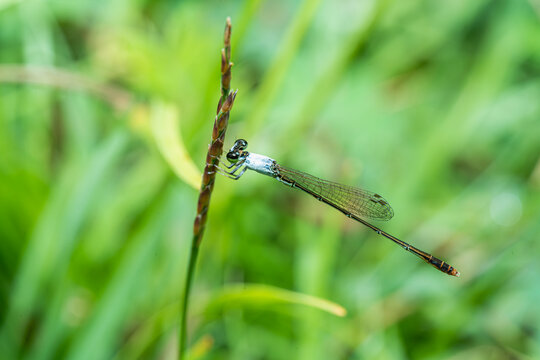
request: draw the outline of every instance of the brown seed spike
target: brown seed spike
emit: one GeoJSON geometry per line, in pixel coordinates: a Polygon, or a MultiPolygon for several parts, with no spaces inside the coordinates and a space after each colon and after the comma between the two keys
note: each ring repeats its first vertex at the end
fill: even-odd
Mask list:
{"type": "Polygon", "coordinates": [[[184,282],[184,288],[182,306],[182,312],[179,335],[179,347],[178,352],[181,358],[185,357],[187,341],[186,331],[187,327],[186,321],[188,309],[188,303],[190,291],[190,287],[193,277],[197,256],[202,239],[207,218],[211,194],[213,190],[216,174],[216,170],[213,165],[217,163],[216,158],[223,153],[223,143],[228,123],[229,116],[229,112],[232,107],[236,94],[230,92],[231,72],[231,20],[227,17],[224,35],[224,49],[220,52],[221,82],[220,90],[221,96],[217,108],[217,115],[215,118],[211,141],[207,155],[205,168],[201,185],[201,189],[197,206],[197,214],[194,222],[192,243],[186,279],[184,282]]]}
{"type": "Polygon", "coordinates": [[[230,17],[227,17],[226,21],[226,25],[224,33],[224,43],[225,47],[226,47],[230,46],[231,30],[232,28],[231,21],[230,17]]]}
{"type": "Polygon", "coordinates": [[[231,20],[229,16],[226,21],[226,24],[224,34],[224,45],[226,53],[226,58],[230,60],[231,55],[230,53],[231,49],[230,42],[232,29],[231,20]]]}
{"type": "Polygon", "coordinates": [[[226,100],[223,104],[221,110],[221,112],[227,112],[231,110],[233,104],[238,90],[235,91],[231,93],[230,93],[226,100]]]}
{"type": "Polygon", "coordinates": [[[225,53],[225,49],[222,49],[221,52],[221,73],[223,74],[227,71],[228,67],[227,58],[225,53]]]}

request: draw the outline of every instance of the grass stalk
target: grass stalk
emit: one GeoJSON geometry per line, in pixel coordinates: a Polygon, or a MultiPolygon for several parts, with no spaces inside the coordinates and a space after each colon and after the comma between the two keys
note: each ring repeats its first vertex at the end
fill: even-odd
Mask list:
{"type": "Polygon", "coordinates": [[[187,317],[189,306],[189,300],[191,287],[195,271],[196,262],[206,223],[210,200],[215,180],[215,173],[214,166],[217,165],[218,159],[222,155],[225,134],[228,124],[229,114],[234,102],[237,91],[231,92],[230,87],[232,62],[230,61],[231,55],[231,47],[230,43],[231,31],[231,23],[230,18],[227,18],[224,35],[224,47],[221,52],[221,96],[218,103],[217,112],[212,133],[211,142],[208,149],[198,202],[197,209],[197,213],[194,224],[191,250],[188,262],[188,267],[184,284],[184,289],[181,301],[179,335],[179,345],[178,358],[181,360],[185,358],[187,343],[187,317]]]}

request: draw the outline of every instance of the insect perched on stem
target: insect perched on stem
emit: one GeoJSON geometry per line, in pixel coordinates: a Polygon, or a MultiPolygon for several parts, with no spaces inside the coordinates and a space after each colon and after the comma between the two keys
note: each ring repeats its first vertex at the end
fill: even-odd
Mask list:
{"type": "Polygon", "coordinates": [[[377,220],[390,220],[393,216],[393,211],[390,205],[381,195],[368,191],[321,179],[303,172],[281,166],[274,160],[266,156],[248,152],[246,149],[248,144],[246,140],[238,139],[226,155],[229,165],[221,163],[226,169],[216,166],[216,170],[223,175],[235,180],[239,179],[247,169],[272,177],[289,186],[300,189],[316,198],[340,211],[348,217],[359,222],[399,245],[404,249],[414,254],[444,273],[459,277],[459,271],[445,262],[385,232],[362,218],[367,218],[377,220]]]}

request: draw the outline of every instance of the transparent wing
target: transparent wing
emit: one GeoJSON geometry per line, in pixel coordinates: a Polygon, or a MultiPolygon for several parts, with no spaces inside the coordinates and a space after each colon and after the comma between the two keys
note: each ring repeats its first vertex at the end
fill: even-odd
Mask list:
{"type": "Polygon", "coordinates": [[[394,215],[393,210],[389,204],[381,195],[368,191],[321,179],[309,174],[296,170],[277,165],[277,169],[284,180],[292,182],[297,184],[311,192],[320,196],[330,203],[359,217],[381,220],[390,220],[394,215]]]}

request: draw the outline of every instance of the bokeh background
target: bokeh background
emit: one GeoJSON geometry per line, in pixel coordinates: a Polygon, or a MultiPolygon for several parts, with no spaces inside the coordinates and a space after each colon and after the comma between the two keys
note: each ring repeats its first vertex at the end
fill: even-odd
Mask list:
{"type": "Polygon", "coordinates": [[[2,0],[0,4],[0,346],[2,359],[175,359],[180,297],[185,275],[200,179],[219,95],[219,64],[226,16],[232,16],[233,89],[239,89],[226,138],[227,148],[239,137],[249,140],[249,150],[273,157],[281,163],[325,178],[379,192],[393,205],[395,218],[377,226],[443,259],[462,271],[460,279],[445,275],[375,233],[303,193],[252,172],[235,181],[218,176],[197,267],[189,316],[190,357],[194,359],[527,359],[540,358],[540,1],[522,0],[208,1],[32,1],[2,0]],[[340,305],[348,311],[345,317],[336,316],[340,305]]]}

